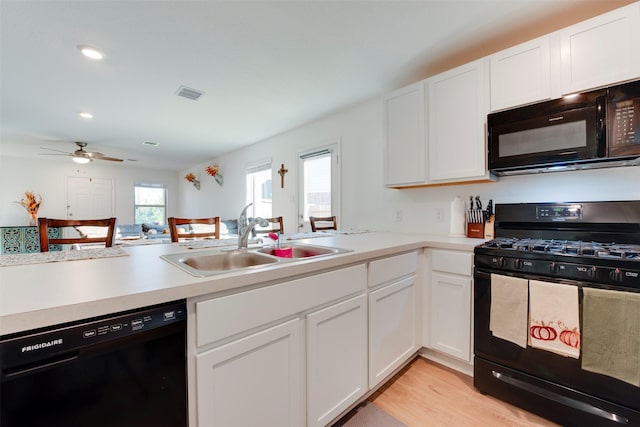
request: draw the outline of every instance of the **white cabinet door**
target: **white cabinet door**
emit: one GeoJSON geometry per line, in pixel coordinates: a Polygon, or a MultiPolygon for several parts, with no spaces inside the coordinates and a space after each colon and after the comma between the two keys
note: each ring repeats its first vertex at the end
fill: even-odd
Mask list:
{"type": "Polygon", "coordinates": [[[431,348],[469,362],[471,361],[471,279],[467,277],[434,272],[431,275],[431,348]]]}
{"type": "Polygon", "coordinates": [[[490,70],[491,110],[495,111],[544,100],[551,98],[551,77],[550,36],[544,36],[490,55],[490,70]]]}
{"type": "Polygon", "coordinates": [[[638,42],[640,38],[640,3],[637,2],[627,6],[582,22],[559,31],[561,42],[561,58],[562,92],[566,94],[590,89],[640,77],[640,55],[638,51],[638,42]]]}
{"type": "Polygon", "coordinates": [[[303,383],[301,319],[294,319],[271,328],[207,351],[196,356],[198,426],[204,427],[227,427],[284,426],[297,427],[304,424],[303,415],[304,396],[303,383]]]}
{"type": "Polygon", "coordinates": [[[417,333],[418,311],[416,292],[415,275],[369,293],[369,387],[373,388],[383,380],[417,351],[418,347],[417,333]]]}
{"type": "Polygon", "coordinates": [[[428,79],[428,161],[429,181],[434,182],[444,182],[487,178],[486,161],[486,117],[489,111],[489,91],[488,58],[483,58],[437,75],[428,79]]]}
{"type": "Polygon", "coordinates": [[[307,426],[324,426],[367,392],[367,316],[366,295],[361,295],[310,314],[306,318],[307,345],[307,426]]]}
{"type": "Polygon", "coordinates": [[[424,82],[419,82],[396,91],[383,97],[383,129],[385,186],[398,186],[423,183],[426,179],[425,130],[425,107],[424,82]]]}

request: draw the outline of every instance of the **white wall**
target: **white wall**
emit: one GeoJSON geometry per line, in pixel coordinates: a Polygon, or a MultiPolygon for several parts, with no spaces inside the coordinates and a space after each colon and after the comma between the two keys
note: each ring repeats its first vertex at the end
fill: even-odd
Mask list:
{"type": "Polygon", "coordinates": [[[0,156],[0,226],[28,224],[28,216],[21,206],[12,202],[20,200],[25,191],[33,191],[45,198],[39,215],[63,218],[66,214],[65,179],[69,176],[87,176],[114,179],[116,215],[120,223],[133,223],[133,184],[140,182],[162,183],[168,186],[168,216],[218,216],[235,219],[245,203],[245,170],[248,165],[267,159],[272,161],[273,179],[274,215],[284,215],[286,233],[297,232],[297,154],[305,149],[339,140],[341,145],[341,210],[338,214],[340,228],[351,228],[448,234],[449,228],[449,205],[456,194],[466,200],[469,195],[480,195],[485,204],[492,197],[495,203],[520,202],[610,200],[640,200],[640,167],[534,175],[502,178],[497,183],[396,190],[383,188],[381,121],[381,102],[376,99],[242,149],[194,166],[179,173],[98,162],[80,166],[66,160],[31,159],[0,156]],[[220,186],[204,172],[204,166],[219,162],[225,185],[220,186]],[[194,172],[202,183],[199,191],[182,178],[188,172],[194,172]],[[282,162],[289,171],[285,177],[285,189],[280,188],[280,177],[276,172],[282,162]],[[437,215],[438,209],[443,214],[440,223],[437,215]]]}
{"type": "Polygon", "coordinates": [[[569,172],[500,178],[496,183],[395,190],[383,188],[381,120],[382,113],[380,100],[376,99],[242,149],[184,171],[181,175],[192,172],[199,176],[203,186],[199,192],[183,179],[180,183],[180,214],[187,216],[209,216],[220,215],[223,219],[235,218],[244,205],[245,192],[244,187],[246,165],[271,157],[273,169],[274,215],[284,215],[286,233],[295,232],[297,195],[297,153],[307,148],[337,140],[341,141],[341,171],[342,177],[341,210],[338,214],[340,228],[351,228],[447,234],[449,230],[450,203],[457,194],[467,201],[469,195],[479,195],[485,205],[491,197],[495,203],[615,200],[640,200],[640,167],[569,172]],[[204,171],[204,166],[216,162],[220,164],[225,181],[221,188],[204,171]],[[285,189],[280,188],[280,178],[276,172],[282,162],[289,171],[285,177],[285,189]],[[438,210],[442,213],[442,220],[438,221],[438,210]]]}
{"type": "Polygon", "coordinates": [[[167,186],[168,202],[168,215],[176,215],[178,208],[178,183],[179,175],[174,171],[170,171],[131,167],[124,165],[111,165],[106,162],[97,161],[86,165],[77,165],[68,159],[62,160],[34,159],[0,156],[0,226],[27,225],[29,218],[23,207],[12,202],[22,200],[25,191],[32,191],[42,196],[43,200],[38,215],[56,218],[66,218],[66,177],[76,176],[113,179],[115,196],[114,200],[115,214],[120,224],[134,223],[134,183],[159,183],[167,186]]]}

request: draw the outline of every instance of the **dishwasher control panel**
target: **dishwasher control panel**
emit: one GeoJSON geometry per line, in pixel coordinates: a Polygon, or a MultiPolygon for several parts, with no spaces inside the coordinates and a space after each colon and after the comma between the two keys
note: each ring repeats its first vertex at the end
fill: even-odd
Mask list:
{"type": "Polygon", "coordinates": [[[0,357],[3,369],[16,365],[24,365],[32,361],[64,354],[76,352],[83,348],[140,333],[182,322],[186,322],[186,301],[180,301],[102,316],[4,336],[0,338],[0,357]]]}

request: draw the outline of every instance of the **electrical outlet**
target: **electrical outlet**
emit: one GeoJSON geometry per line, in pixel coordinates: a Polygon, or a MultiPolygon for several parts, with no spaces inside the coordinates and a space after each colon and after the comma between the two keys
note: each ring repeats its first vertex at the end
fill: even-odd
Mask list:
{"type": "Polygon", "coordinates": [[[398,209],[397,211],[396,209],[396,222],[402,222],[403,218],[403,213],[402,209],[398,209]]]}
{"type": "Polygon", "coordinates": [[[442,208],[436,208],[435,213],[435,221],[438,223],[442,223],[444,220],[444,209],[442,208]]]}

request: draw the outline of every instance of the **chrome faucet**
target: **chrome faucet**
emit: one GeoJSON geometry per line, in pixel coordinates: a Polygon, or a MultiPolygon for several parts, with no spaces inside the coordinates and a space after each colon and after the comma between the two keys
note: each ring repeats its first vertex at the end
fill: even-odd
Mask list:
{"type": "Polygon", "coordinates": [[[242,234],[239,234],[238,245],[238,250],[247,249],[248,243],[248,237],[249,235],[256,225],[260,225],[262,227],[268,227],[269,223],[264,219],[260,217],[256,217],[249,222],[246,227],[242,234]]]}
{"type": "Polygon", "coordinates": [[[248,225],[247,222],[247,217],[246,213],[248,209],[254,203],[248,203],[242,210],[238,219],[238,233],[239,235],[243,235],[248,225]]]}
{"type": "Polygon", "coordinates": [[[238,250],[246,249],[248,245],[248,236],[257,224],[263,227],[268,227],[269,223],[265,219],[258,217],[254,218],[248,223],[246,213],[248,209],[253,203],[249,203],[248,205],[244,207],[240,214],[238,221],[238,232],[239,236],[238,241],[238,250]]]}

